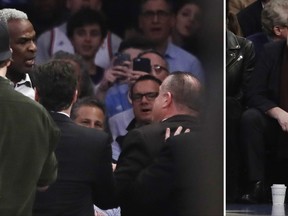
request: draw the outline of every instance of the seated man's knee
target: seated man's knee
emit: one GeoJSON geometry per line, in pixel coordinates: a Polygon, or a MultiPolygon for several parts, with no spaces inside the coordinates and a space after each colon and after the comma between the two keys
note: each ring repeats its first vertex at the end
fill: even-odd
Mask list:
{"type": "Polygon", "coordinates": [[[261,126],[262,124],[262,127],[264,122],[265,117],[263,113],[260,111],[254,108],[251,108],[247,110],[242,114],[241,121],[241,126],[244,127],[255,125],[261,126]]]}

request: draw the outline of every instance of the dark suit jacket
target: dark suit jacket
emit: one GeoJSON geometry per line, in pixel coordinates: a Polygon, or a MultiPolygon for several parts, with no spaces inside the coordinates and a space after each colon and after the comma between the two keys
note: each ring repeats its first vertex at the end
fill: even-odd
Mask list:
{"type": "MultiPolygon", "coordinates": [[[[174,171],[175,183],[172,189],[174,201],[176,208],[177,216],[223,215],[223,169],[221,149],[216,145],[214,141],[208,140],[207,131],[193,131],[186,134],[181,134],[177,136],[169,138],[166,142],[167,146],[166,153],[166,159],[170,152],[173,164],[174,171]]],[[[162,155],[162,159],[155,163],[154,169],[158,166],[162,170],[170,164],[166,162],[162,155]]],[[[160,180],[161,178],[160,174],[155,173],[160,180]]],[[[150,170],[153,171],[151,166],[150,170]]]]}
{"type": "Polygon", "coordinates": [[[260,109],[263,113],[270,109],[279,105],[279,99],[280,76],[284,49],[286,48],[286,40],[280,40],[282,41],[273,42],[269,43],[264,46],[263,51],[260,57],[257,61],[254,72],[252,73],[251,80],[249,84],[247,93],[248,101],[248,106],[254,108],[260,109]]]}
{"type": "Polygon", "coordinates": [[[237,18],[244,37],[260,32],[262,32],[261,15],[262,9],[263,9],[262,5],[261,0],[257,0],[257,1],[251,4],[245,8],[240,11],[237,15],[237,18]]]}
{"type": "Polygon", "coordinates": [[[37,195],[34,208],[34,215],[49,215],[53,216],[58,215],[81,216],[94,216],[93,203],[101,208],[107,208],[114,207],[113,202],[113,195],[114,185],[112,176],[111,155],[111,148],[110,141],[107,134],[97,130],[84,127],[77,125],[69,118],[63,114],[57,113],[50,113],[61,131],[61,137],[56,149],[56,155],[58,162],[58,177],[55,183],[45,192],[38,192],[37,195]]]}
{"type": "MultiPolygon", "coordinates": [[[[164,137],[166,128],[169,127],[173,131],[180,125],[186,128],[191,128],[192,131],[197,131],[199,128],[198,120],[190,116],[184,115],[178,115],[167,119],[163,122],[144,126],[129,132],[125,138],[115,173],[117,195],[120,203],[121,211],[122,216],[135,215],[139,216],[149,215],[162,216],[176,215],[175,205],[171,192],[164,189],[171,188],[171,184],[173,184],[172,177],[167,176],[166,181],[156,184],[150,181],[146,176],[151,174],[148,167],[153,164],[154,160],[158,156],[165,145],[164,137]]],[[[171,167],[168,167],[168,172],[172,172],[171,167]]],[[[159,172],[164,171],[160,169],[159,172]]]]}

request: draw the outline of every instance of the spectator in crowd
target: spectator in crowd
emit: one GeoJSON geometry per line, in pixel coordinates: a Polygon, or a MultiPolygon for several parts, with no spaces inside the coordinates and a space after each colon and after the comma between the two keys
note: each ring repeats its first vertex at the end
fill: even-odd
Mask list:
{"type": "Polygon", "coordinates": [[[246,37],[253,34],[260,32],[262,32],[261,17],[261,13],[265,4],[269,2],[271,0],[258,0],[248,6],[237,13],[237,17],[242,33],[243,36],[246,37]]]}
{"type": "MultiPolygon", "coordinates": [[[[104,131],[107,129],[106,125],[105,106],[98,100],[94,97],[84,97],[84,98],[77,100],[73,105],[71,111],[71,118],[76,124],[84,126],[89,128],[93,128],[104,131]]],[[[94,205],[95,215],[96,216],[116,216],[120,215],[120,208],[109,209],[107,210],[103,210],[94,205]]],[[[115,169],[116,165],[116,164],[112,163],[113,170],[115,169]]]]}
{"type": "Polygon", "coordinates": [[[142,0],[140,7],[139,24],[139,28],[145,37],[155,43],[155,49],[164,56],[169,66],[171,72],[179,70],[180,71],[185,71],[190,72],[203,82],[204,80],[204,72],[201,64],[197,57],[185,51],[181,48],[173,44],[170,40],[171,32],[175,22],[175,17],[174,17],[172,4],[170,0],[142,0]]]}
{"type": "Polygon", "coordinates": [[[58,162],[59,171],[57,180],[49,189],[46,193],[37,193],[33,211],[33,215],[57,215],[65,213],[67,215],[79,215],[94,216],[94,209],[93,204],[105,209],[114,207],[114,186],[112,174],[111,155],[111,148],[108,135],[102,131],[80,126],[74,123],[70,118],[70,114],[72,105],[77,99],[77,78],[75,74],[74,67],[68,62],[58,60],[54,60],[45,64],[38,66],[35,72],[36,78],[36,98],[45,108],[51,112],[52,117],[60,129],[61,133],[59,144],[55,151],[58,162]]]}
{"type": "MultiPolygon", "coordinates": [[[[112,94],[112,95],[120,92],[124,92],[124,97],[126,97],[129,89],[125,82],[129,82],[130,77],[129,77],[132,72],[128,74],[128,70],[131,64],[130,62],[142,51],[150,49],[154,47],[154,45],[151,41],[143,39],[139,37],[133,37],[126,40],[122,41],[119,47],[118,51],[112,60],[111,66],[105,71],[103,80],[101,81],[99,86],[96,92],[96,96],[99,100],[104,101],[107,93],[112,94]]],[[[133,80],[137,79],[139,76],[145,74],[134,71],[133,74],[133,80]]],[[[126,105],[123,104],[121,110],[125,110],[126,105]]],[[[111,109],[115,108],[119,110],[119,108],[111,106],[111,109]]],[[[107,115],[110,116],[109,110],[107,110],[107,115]]],[[[131,107],[129,104],[128,106],[130,109],[131,107]]],[[[110,107],[105,106],[109,109],[110,107]]]]}
{"type": "Polygon", "coordinates": [[[105,130],[106,119],[105,116],[105,108],[104,104],[103,104],[94,97],[84,97],[76,102],[72,107],[71,114],[71,119],[77,124],[91,128],[95,128],[101,130],[105,130]]]}
{"type": "Polygon", "coordinates": [[[33,87],[33,74],[30,73],[35,64],[35,57],[37,49],[35,42],[36,34],[33,27],[31,23],[28,19],[27,14],[21,11],[14,9],[8,8],[0,10],[0,20],[1,20],[7,23],[10,37],[10,45],[13,51],[12,56],[13,61],[11,63],[8,68],[7,74],[7,78],[11,80],[14,84],[14,89],[20,92],[26,96],[34,100],[35,94],[33,87]]]}
{"type": "MultiPolygon", "coordinates": [[[[111,110],[115,113],[108,118],[109,127],[113,138],[113,144],[112,142],[113,150],[113,159],[117,160],[120,152],[119,144],[114,140],[120,135],[124,135],[127,133],[126,129],[131,121],[132,121],[134,117],[134,113],[132,109],[131,99],[129,96],[129,87],[141,76],[148,74],[145,72],[132,71],[128,73],[130,73],[132,77],[129,84],[126,84],[127,89],[128,89],[123,98],[119,102],[119,98],[115,97],[117,95],[107,95],[106,100],[106,104],[107,110],[111,110]],[[118,102],[122,104],[124,103],[129,104],[130,107],[127,106],[126,108],[119,112],[113,107],[113,103],[118,102]]],[[[151,70],[150,74],[158,79],[162,81],[169,75],[168,66],[167,62],[161,54],[154,50],[150,49],[139,53],[137,59],[138,57],[145,58],[149,58],[151,66],[151,70]]]]}
{"type": "Polygon", "coordinates": [[[239,155],[241,142],[239,142],[240,138],[240,121],[242,114],[245,109],[245,97],[249,81],[255,65],[255,51],[252,42],[242,37],[237,36],[227,29],[226,34],[226,201],[233,202],[240,196],[240,172],[243,168],[242,159],[239,155]]]}
{"type": "Polygon", "coordinates": [[[60,132],[48,113],[42,106],[18,92],[14,90],[6,76],[7,69],[12,59],[12,51],[9,44],[9,36],[6,22],[0,21],[0,93],[0,123],[1,121],[0,132],[1,136],[0,143],[0,172],[1,192],[0,215],[11,216],[31,215],[36,190],[45,191],[51,183],[55,182],[57,175],[57,163],[54,151],[57,142],[59,138],[60,132]]]}
{"type": "Polygon", "coordinates": [[[200,47],[199,41],[200,33],[202,26],[203,9],[199,2],[192,0],[183,0],[176,3],[175,12],[175,25],[172,32],[172,42],[180,47],[193,54],[199,56],[200,47]]]}
{"type": "Polygon", "coordinates": [[[247,190],[242,197],[242,201],[250,203],[254,203],[266,201],[267,197],[266,193],[270,184],[277,182],[281,183],[283,179],[278,176],[277,168],[283,172],[281,168],[283,164],[276,162],[283,159],[287,164],[287,116],[288,116],[286,87],[288,79],[286,73],[288,67],[287,39],[265,44],[262,53],[257,61],[254,72],[252,74],[247,93],[247,105],[249,109],[243,113],[241,122],[242,138],[242,143],[245,153],[245,160],[248,172],[248,186],[247,190]]]}
{"type": "Polygon", "coordinates": [[[105,24],[104,19],[100,13],[100,12],[87,8],[85,8],[80,10],[70,17],[67,24],[67,35],[71,42],[73,46],[75,53],[81,56],[85,63],[88,70],[88,73],[95,87],[103,79],[104,73],[104,69],[95,64],[94,60],[97,53],[107,34],[107,29],[105,24]]]}
{"type": "Polygon", "coordinates": [[[275,0],[268,2],[262,10],[261,19],[263,31],[249,36],[246,38],[252,41],[254,45],[256,53],[256,56],[259,56],[262,51],[263,46],[267,43],[273,41],[281,39],[285,39],[287,37],[288,31],[286,26],[287,20],[288,6],[288,2],[284,0],[275,0]]]}
{"type": "Polygon", "coordinates": [[[75,68],[75,71],[77,75],[78,81],[78,99],[81,98],[94,95],[94,87],[91,79],[89,75],[88,76],[87,68],[82,57],[76,54],[69,53],[64,51],[57,51],[52,57],[52,59],[57,59],[70,62],[75,68]]]}
{"type": "Polygon", "coordinates": [[[153,49],[152,49],[141,52],[138,56],[138,58],[147,58],[150,60],[151,66],[151,70],[150,74],[162,81],[168,76],[170,72],[169,68],[168,63],[166,60],[160,53],[153,49]]]}
{"type": "Polygon", "coordinates": [[[191,73],[179,72],[174,72],[165,79],[160,87],[159,94],[155,100],[152,113],[153,119],[156,123],[141,127],[128,132],[127,136],[123,142],[122,151],[120,156],[114,173],[116,181],[117,196],[120,203],[121,211],[121,215],[125,216],[130,215],[175,215],[177,209],[176,204],[173,200],[173,193],[161,189],[174,183],[169,179],[156,186],[147,182],[141,177],[146,175],[146,168],[152,165],[157,156],[163,148],[165,143],[164,140],[166,127],[170,127],[173,132],[180,124],[185,129],[189,128],[192,132],[199,130],[199,118],[202,101],[202,87],[199,81],[191,73]],[[148,189],[154,193],[145,193],[145,188],[140,185],[151,185],[152,188],[148,189]]]}
{"type": "MultiPolygon", "coordinates": [[[[67,37],[67,22],[64,23],[45,32],[38,37],[37,42],[38,50],[36,58],[37,64],[45,62],[50,59],[52,55],[56,52],[60,50],[66,51],[71,53],[75,53],[73,47],[71,43],[67,37]]],[[[103,68],[109,67],[114,54],[116,53],[122,39],[116,35],[109,31],[108,31],[107,35],[104,40],[102,45],[98,51],[95,60],[95,64],[103,68]]],[[[70,16],[74,14],[78,11],[83,8],[89,8],[95,10],[101,11],[102,5],[102,0],[92,0],[88,1],[78,0],[66,0],[66,6],[70,13],[70,16]]]]}

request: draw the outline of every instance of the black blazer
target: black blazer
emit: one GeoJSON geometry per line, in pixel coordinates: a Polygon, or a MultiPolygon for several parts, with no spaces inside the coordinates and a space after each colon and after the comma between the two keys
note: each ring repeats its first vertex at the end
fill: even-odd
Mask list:
{"type": "Polygon", "coordinates": [[[167,119],[163,122],[145,126],[129,131],[123,142],[122,151],[120,155],[115,173],[117,197],[120,203],[121,211],[121,216],[133,216],[150,215],[164,216],[175,215],[175,203],[170,192],[163,189],[166,188],[170,188],[172,182],[168,179],[161,185],[150,184],[148,179],[145,176],[149,175],[149,166],[153,164],[154,160],[158,156],[165,145],[164,137],[166,128],[170,127],[174,132],[176,128],[181,125],[185,128],[191,128],[192,131],[197,131],[199,127],[198,121],[193,117],[185,115],[178,115],[167,119]],[[145,185],[148,185],[150,193],[145,189],[145,185]]]}
{"type": "MultiPolygon", "coordinates": [[[[158,165],[161,170],[167,170],[167,166],[163,166],[164,164],[169,165],[166,159],[169,155],[170,150],[172,165],[169,166],[174,168],[175,183],[172,188],[173,196],[175,199],[176,211],[178,216],[189,216],[212,215],[223,215],[223,167],[221,150],[213,141],[209,140],[207,131],[193,131],[186,134],[181,134],[167,139],[166,157],[159,158],[155,166],[158,165]]],[[[158,179],[162,178],[157,174],[158,179]]],[[[149,171],[153,171],[152,166],[149,171]]]]}
{"type": "Polygon", "coordinates": [[[110,140],[107,134],[97,130],[84,127],[77,125],[68,117],[63,114],[57,113],[51,113],[52,117],[61,131],[61,137],[59,142],[55,151],[58,162],[58,176],[56,182],[50,186],[46,192],[38,192],[34,206],[33,215],[49,215],[53,216],[58,215],[81,216],[94,216],[93,203],[99,207],[105,209],[115,207],[113,201],[113,196],[114,184],[112,176],[111,155],[111,149],[110,140]]]}
{"type": "Polygon", "coordinates": [[[280,75],[284,49],[286,48],[286,40],[280,40],[282,41],[273,42],[269,43],[264,46],[263,51],[255,66],[255,70],[252,74],[250,82],[248,86],[247,96],[248,100],[248,107],[256,108],[264,112],[270,109],[279,105],[279,99],[280,75]]]}
{"type": "Polygon", "coordinates": [[[239,13],[238,11],[237,18],[244,37],[260,32],[262,32],[261,15],[261,13],[263,9],[262,5],[261,0],[256,0],[256,1],[240,11],[239,13]]]}

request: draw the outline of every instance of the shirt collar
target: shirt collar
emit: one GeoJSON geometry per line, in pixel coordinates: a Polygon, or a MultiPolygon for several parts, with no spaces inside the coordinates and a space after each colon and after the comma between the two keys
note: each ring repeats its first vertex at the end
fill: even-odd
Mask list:
{"type": "Polygon", "coordinates": [[[28,74],[26,72],[25,76],[26,77],[15,84],[15,87],[20,87],[18,86],[24,85],[28,87],[32,88],[32,83],[30,78],[28,74]]]}
{"type": "Polygon", "coordinates": [[[164,56],[166,58],[171,58],[171,59],[175,58],[174,46],[176,45],[171,44],[173,43],[169,41],[167,45],[167,46],[164,56]]]}

